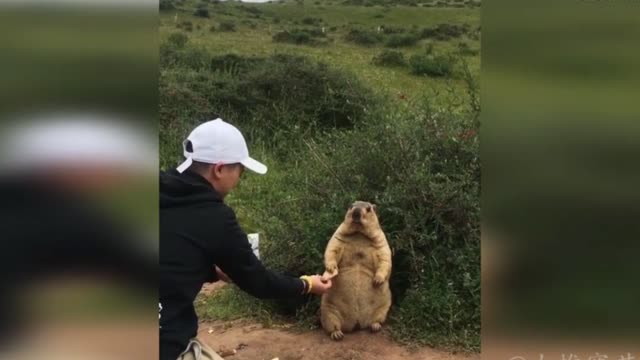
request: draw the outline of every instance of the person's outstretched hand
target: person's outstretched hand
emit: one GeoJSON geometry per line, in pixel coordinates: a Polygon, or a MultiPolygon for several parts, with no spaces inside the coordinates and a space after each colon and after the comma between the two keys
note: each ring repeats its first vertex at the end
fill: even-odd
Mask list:
{"type": "Polygon", "coordinates": [[[323,279],[323,277],[319,275],[313,275],[309,277],[312,283],[311,293],[318,295],[322,295],[330,289],[332,285],[332,283],[331,279],[326,279],[328,280],[323,279]]]}

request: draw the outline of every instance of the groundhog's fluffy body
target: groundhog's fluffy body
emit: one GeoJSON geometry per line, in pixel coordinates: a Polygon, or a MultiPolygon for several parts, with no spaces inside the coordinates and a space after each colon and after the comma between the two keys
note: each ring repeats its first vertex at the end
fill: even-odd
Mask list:
{"type": "Polygon", "coordinates": [[[321,322],[324,329],[330,334],[333,340],[343,339],[343,332],[349,332],[357,328],[367,328],[377,332],[385,320],[391,304],[391,293],[389,287],[389,279],[391,272],[391,252],[385,236],[379,225],[374,204],[357,201],[348,211],[344,221],[338,228],[328,243],[325,253],[325,277],[332,277],[333,284],[330,290],[321,297],[321,322]]]}

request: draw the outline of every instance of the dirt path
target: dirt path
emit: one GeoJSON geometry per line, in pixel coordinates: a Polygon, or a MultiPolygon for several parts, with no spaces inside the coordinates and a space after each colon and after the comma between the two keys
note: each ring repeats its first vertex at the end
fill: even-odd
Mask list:
{"type": "MultiPolygon", "coordinates": [[[[344,340],[338,342],[332,341],[322,330],[313,330],[300,333],[287,330],[285,326],[277,328],[264,328],[258,324],[245,321],[236,321],[232,322],[204,322],[199,325],[198,337],[203,340],[214,349],[222,353],[235,349],[237,354],[228,356],[227,360],[271,360],[275,358],[282,360],[364,360],[373,359],[396,360],[402,359],[415,360],[480,360],[480,354],[454,354],[425,347],[410,349],[394,342],[384,333],[373,334],[367,331],[359,331],[345,336],[344,340]]],[[[209,293],[216,290],[218,285],[204,287],[203,292],[209,293]]]]}

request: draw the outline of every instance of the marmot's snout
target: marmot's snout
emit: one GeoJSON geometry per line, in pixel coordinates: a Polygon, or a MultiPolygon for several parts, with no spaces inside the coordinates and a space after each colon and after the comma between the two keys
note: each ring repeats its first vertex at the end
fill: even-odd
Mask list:
{"type": "Polygon", "coordinates": [[[352,221],[355,223],[360,223],[362,218],[361,209],[359,208],[355,208],[352,213],[352,221]]]}

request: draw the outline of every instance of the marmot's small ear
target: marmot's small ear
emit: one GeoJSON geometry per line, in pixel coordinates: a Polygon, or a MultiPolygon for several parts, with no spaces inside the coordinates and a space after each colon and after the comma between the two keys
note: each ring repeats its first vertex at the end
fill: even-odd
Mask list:
{"type": "Polygon", "coordinates": [[[377,206],[374,204],[372,204],[372,208],[375,213],[377,209],[377,206]]]}

